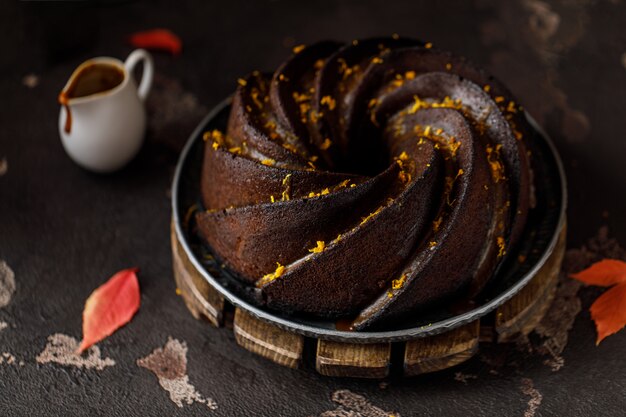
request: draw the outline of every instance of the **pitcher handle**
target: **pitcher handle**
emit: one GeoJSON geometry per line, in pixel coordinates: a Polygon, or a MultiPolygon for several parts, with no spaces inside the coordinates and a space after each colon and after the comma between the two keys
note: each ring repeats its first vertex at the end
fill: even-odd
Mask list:
{"type": "Polygon", "coordinates": [[[151,55],[146,50],[138,49],[132,52],[127,58],[124,65],[128,74],[130,75],[138,62],[143,60],[143,70],[141,80],[138,89],[138,95],[142,103],[146,98],[152,85],[154,69],[153,68],[153,61],[151,55]]]}

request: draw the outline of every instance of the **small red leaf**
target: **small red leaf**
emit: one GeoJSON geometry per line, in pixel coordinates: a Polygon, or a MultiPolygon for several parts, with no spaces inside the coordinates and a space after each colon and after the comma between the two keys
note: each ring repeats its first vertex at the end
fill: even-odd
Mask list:
{"type": "Polygon", "coordinates": [[[621,283],[626,281],[626,262],[612,259],[604,259],[592,265],[588,268],[576,274],[571,274],[571,277],[590,285],[603,286],[609,286],[621,283]]]}
{"type": "Polygon", "coordinates": [[[134,46],[138,48],[143,48],[151,50],[162,50],[170,52],[172,55],[176,55],[180,54],[182,47],[182,43],[179,37],[168,29],[153,29],[145,31],[133,33],[129,38],[129,42],[134,46]]]}
{"type": "Polygon", "coordinates": [[[598,334],[596,344],[599,344],[604,338],[617,332],[623,328],[626,324],[626,283],[621,283],[608,290],[599,297],[595,301],[590,308],[591,316],[595,323],[598,334]]]}
{"type": "Polygon", "coordinates": [[[83,339],[78,349],[78,353],[81,353],[92,345],[105,338],[130,321],[139,308],[140,304],[140,295],[139,286],[136,274],[138,267],[120,271],[111,277],[106,283],[94,290],[85,303],[83,314],[83,339]]]}

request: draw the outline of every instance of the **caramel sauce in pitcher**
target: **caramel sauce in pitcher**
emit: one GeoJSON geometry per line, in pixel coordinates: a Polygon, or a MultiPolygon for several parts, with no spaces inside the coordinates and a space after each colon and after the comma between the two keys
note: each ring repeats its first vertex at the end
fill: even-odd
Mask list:
{"type": "Polygon", "coordinates": [[[70,133],[72,124],[72,118],[69,103],[70,99],[84,97],[111,90],[120,85],[124,80],[125,75],[123,70],[117,66],[103,63],[92,63],[82,68],[72,79],[69,85],[59,94],[58,99],[59,103],[65,107],[67,116],[64,128],[66,133],[70,133]]]}

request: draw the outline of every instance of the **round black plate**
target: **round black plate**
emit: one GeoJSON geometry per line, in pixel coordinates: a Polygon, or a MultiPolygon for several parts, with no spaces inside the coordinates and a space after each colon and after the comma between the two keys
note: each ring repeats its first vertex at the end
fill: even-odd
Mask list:
{"type": "Polygon", "coordinates": [[[529,217],[527,231],[519,250],[526,260],[521,263],[517,262],[517,256],[509,256],[512,261],[502,267],[492,282],[471,305],[459,314],[459,303],[455,303],[455,311],[451,311],[449,304],[421,313],[405,321],[394,323],[385,330],[356,332],[336,329],[334,321],[280,314],[255,305],[252,288],[239,282],[211,256],[210,249],[203,245],[195,235],[190,232],[185,218],[191,207],[199,203],[199,184],[204,142],[202,136],[205,131],[215,129],[225,130],[230,107],[230,98],[214,108],[202,121],[191,135],[179,158],[172,186],[172,204],[175,232],[188,257],[204,278],[231,303],[258,318],[284,329],[310,337],[354,343],[386,342],[408,340],[438,334],[473,321],[489,313],[518,293],[533,277],[542,266],[555,248],[559,233],[565,224],[566,190],[565,177],[561,161],[553,144],[531,118],[527,116],[538,133],[534,139],[536,144],[533,154],[541,172],[535,172],[536,183],[537,207],[529,217]]]}

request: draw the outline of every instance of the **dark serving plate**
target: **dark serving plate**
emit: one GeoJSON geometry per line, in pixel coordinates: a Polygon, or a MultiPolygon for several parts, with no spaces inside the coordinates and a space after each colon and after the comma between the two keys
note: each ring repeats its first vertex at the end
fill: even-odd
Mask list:
{"type": "Polygon", "coordinates": [[[518,256],[510,256],[511,261],[502,267],[486,289],[471,302],[442,303],[441,307],[428,310],[402,322],[395,322],[382,331],[348,331],[337,329],[335,321],[292,315],[284,315],[259,306],[254,301],[253,288],[237,280],[211,256],[211,252],[191,231],[188,213],[200,200],[199,184],[204,142],[202,136],[205,131],[213,129],[225,130],[231,99],[227,99],[214,108],[202,121],[191,135],[179,158],[172,186],[172,204],[175,232],[180,243],[193,265],[198,270],[205,280],[235,306],[262,320],[292,332],[320,339],[357,343],[388,342],[408,340],[444,332],[476,320],[493,311],[520,291],[538,272],[554,250],[560,233],[565,226],[566,192],[566,181],[561,161],[553,144],[532,119],[527,116],[537,131],[533,156],[538,160],[539,172],[535,172],[537,206],[529,217],[527,230],[518,250],[525,260],[521,263],[517,261],[518,256]]]}

